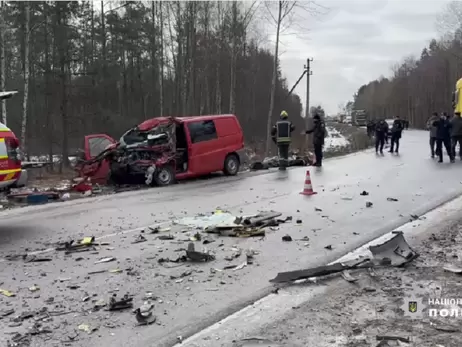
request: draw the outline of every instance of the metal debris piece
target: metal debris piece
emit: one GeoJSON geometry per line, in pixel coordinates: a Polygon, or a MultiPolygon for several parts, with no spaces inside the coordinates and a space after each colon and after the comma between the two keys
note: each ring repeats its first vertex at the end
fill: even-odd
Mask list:
{"type": "Polygon", "coordinates": [[[107,258],[103,258],[99,260],[94,263],[95,264],[105,263],[114,261],[117,259],[114,257],[105,257],[107,258]]]}
{"type": "Polygon", "coordinates": [[[91,327],[90,325],[86,324],[81,324],[78,326],[78,330],[83,331],[89,334],[99,329],[96,327],[91,327]]]}
{"type": "Polygon", "coordinates": [[[405,239],[401,231],[395,231],[391,233],[395,235],[389,240],[380,245],[370,246],[369,248],[375,259],[390,259],[391,265],[397,267],[402,266],[416,259],[420,255],[412,249],[408,244],[405,239]]]}
{"type": "Polygon", "coordinates": [[[3,289],[0,288],[0,294],[1,294],[7,297],[13,297],[16,295],[13,292],[3,289]]]}
{"type": "Polygon", "coordinates": [[[357,279],[359,278],[356,278],[352,277],[349,271],[347,270],[343,270],[341,274],[343,278],[347,281],[351,283],[353,283],[359,280],[357,279]]]}
{"type": "Polygon", "coordinates": [[[194,243],[190,242],[188,245],[188,249],[186,251],[186,256],[189,260],[198,262],[215,260],[215,258],[213,255],[206,253],[195,251],[195,248],[194,243]]]}
{"type": "Polygon", "coordinates": [[[114,294],[113,295],[110,299],[108,305],[108,311],[116,311],[131,308],[133,307],[133,299],[131,296],[130,298],[128,294],[125,294],[123,298],[119,300],[117,300],[117,296],[118,295],[114,294]]]}
{"type": "Polygon", "coordinates": [[[173,240],[174,238],[174,236],[169,234],[170,235],[161,235],[156,238],[159,240],[173,240]]]}
{"type": "Polygon", "coordinates": [[[274,219],[282,215],[282,213],[274,212],[266,212],[268,213],[263,213],[259,214],[256,216],[244,219],[242,224],[245,226],[250,227],[260,227],[264,225],[269,227],[268,223],[264,223],[266,222],[274,219]]]}
{"type": "Polygon", "coordinates": [[[29,287],[29,291],[33,292],[38,291],[41,289],[36,285],[34,284],[33,286],[29,287]]]}
{"type": "Polygon", "coordinates": [[[141,242],[146,242],[147,240],[144,236],[140,234],[141,235],[136,236],[133,242],[132,243],[132,244],[143,243],[141,242]]]}
{"type": "Polygon", "coordinates": [[[462,267],[458,267],[452,264],[449,264],[445,266],[444,265],[443,270],[457,274],[462,274],[462,267]]]}
{"type": "Polygon", "coordinates": [[[152,314],[152,311],[148,312],[141,312],[141,308],[137,308],[135,312],[136,312],[136,319],[138,323],[138,325],[149,325],[155,323],[157,319],[157,317],[152,314]]]}
{"type": "MultiPolygon", "coordinates": [[[[287,272],[280,273],[279,272],[275,278],[270,280],[269,282],[274,283],[281,283],[294,281],[304,279],[322,276],[340,272],[346,270],[358,268],[367,263],[370,260],[367,258],[360,258],[348,262],[340,263],[335,263],[330,265],[317,267],[303,270],[299,270],[287,272]]],[[[373,266],[371,262],[369,266],[373,266]]]]}
{"type": "Polygon", "coordinates": [[[293,241],[292,240],[292,237],[289,235],[285,235],[282,237],[282,241],[289,242],[293,241]]]}
{"type": "Polygon", "coordinates": [[[382,340],[390,341],[400,341],[406,343],[410,343],[411,341],[409,337],[390,336],[385,335],[377,335],[376,338],[377,341],[384,341],[382,340]]]}

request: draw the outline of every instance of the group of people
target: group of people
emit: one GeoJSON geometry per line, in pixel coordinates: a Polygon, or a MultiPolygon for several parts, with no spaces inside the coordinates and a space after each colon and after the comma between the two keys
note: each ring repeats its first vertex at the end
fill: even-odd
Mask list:
{"type": "MultiPolygon", "coordinates": [[[[282,111],[280,115],[280,119],[273,127],[271,131],[271,135],[273,142],[277,144],[279,155],[279,170],[286,170],[289,162],[288,158],[289,156],[289,150],[291,142],[291,134],[296,128],[288,118],[288,114],[286,111],[282,111]]],[[[313,115],[313,121],[314,125],[312,129],[303,131],[302,134],[313,134],[313,144],[315,157],[316,159],[315,166],[321,167],[322,165],[324,140],[327,134],[324,122],[318,114],[313,115]]]]}
{"type": "Polygon", "coordinates": [[[383,119],[376,121],[370,121],[367,125],[367,132],[370,137],[375,133],[375,146],[376,154],[383,154],[383,150],[386,142],[387,144],[390,137],[390,153],[399,153],[400,139],[401,139],[403,130],[408,128],[409,122],[405,120],[401,120],[399,116],[396,116],[393,121],[391,128],[387,122],[383,119]]]}
{"type": "Polygon", "coordinates": [[[461,115],[458,111],[451,117],[445,112],[438,114],[437,112],[433,112],[432,116],[427,120],[427,129],[429,130],[430,140],[431,157],[435,159],[435,155],[438,156],[438,162],[443,162],[443,145],[452,164],[455,161],[455,157],[457,145],[459,145],[459,157],[462,161],[462,120],[461,115]]]}

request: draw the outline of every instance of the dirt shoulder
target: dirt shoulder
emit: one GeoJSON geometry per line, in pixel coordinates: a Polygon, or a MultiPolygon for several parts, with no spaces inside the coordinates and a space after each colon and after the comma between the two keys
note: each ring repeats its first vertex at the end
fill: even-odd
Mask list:
{"type": "MultiPolygon", "coordinates": [[[[379,346],[460,347],[462,343],[462,335],[460,325],[460,317],[430,317],[428,313],[428,302],[429,298],[445,299],[462,298],[462,283],[460,275],[442,269],[447,264],[460,265],[461,258],[460,243],[462,239],[462,214],[457,222],[440,230],[435,229],[433,235],[427,236],[417,247],[413,246],[420,254],[419,258],[404,268],[380,268],[371,273],[365,270],[350,271],[352,276],[359,280],[355,283],[350,283],[336,276],[335,280],[329,279],[320,280],[304,286],[328,286],[327,293],[298,307],[293,307],[289,315],[262,328],[255,335],[277,343],[271,346],[313,346],[360,347],[379,346]],[[392,341],[380,344],[377,338],[380,334],[409,338],[409,343],[392,341]],[[418,312],[413,315],[409,310],[409,301],[418,301],[418,312]]],[[[232,346],[251,346],[240,342],[232,346]]],[[[432,308],[455,308],[437,305],[432,308]]]]}

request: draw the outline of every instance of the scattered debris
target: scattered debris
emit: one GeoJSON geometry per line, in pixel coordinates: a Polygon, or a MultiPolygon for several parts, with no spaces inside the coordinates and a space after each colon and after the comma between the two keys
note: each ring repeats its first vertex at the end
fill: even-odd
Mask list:
{"type": "Polygon", "coordinates": [[[141,308],[137,308],[135,311],[136,315],[136,319],[138,323],[138,325],[149,325],[155,323],[157,319],[157,317],[152,314],[152,311],[144,312],[141,311],[141,308]]]}
{"type": "Polygon", "coordinates": [[[78,326],[78,330],[85,332],[89,334],[99,329],[96,327],[91,327],[90,325],[86,324],[81,324],[78,326]]]}
{"type": "Polygon", "coordinates": [[[323,210],[319,208],[315,207],[315,211],[318,212],[322,212],[323,210]]]}
{"type": "Polygon", "coordinates": [[[406,337],[393,336],[377,335],[376,338],[377,341],[385,341],[383,340],[390,341],[400,341],[406,343],[410,343],[411,341],[409,337],[404,338],[406,337]]]}
{"type": "Polygon", "coordinates": [[[462,267],[460,267],[450,264],[449,264],[445,266],[444,265],[443,270],[457,274],[462,274],[462,267]]]}
{"type": "Polygon", "coordinates": [[[388,196],[387,201],[396,202],[398,201],[398,199],[390,197],[389,198],[388,196]]]}
{"type": "Polygon", "coordinates": [[[369,201],[366,202],[366,207],[369,208],[373,206],[373,203],[369,201]]]}
{"type": "Polygon", "coordinates": [[[188,249],[186,251],[186,256],[189,260],[197,262],[210,261],[215,260],[215,256],[212,255],[208,253],[206,253],[195,251],[195,247],[194,243],[190,242],[188,245],[188,249]]]}
{"type": "Polygon", "coordinates": [[[161,235],[156,238],[159,240],[174,240],[175,237],[172,235],[161,235]]]}
{"type": "Polygon", "coordinates": [[[298,224],[302,224],[302,220],[301,219],[297,219],[296,222],[298,224]]]}
{"type": "Polygon", "coordinates": [[[359,278],[356,278],[352,277],[349,271],[347,270],[343,270],[341,274],[343,278],[347,281],[351,283],[353,283],[359,280],[357,279],[359,278]]]}
{"type": "Polygon", "coordinates": [[[103,258],[93,263],[96,264],[105,263],[114,261],[117,259],[114,257],[105,257],[107,258],[103,258]]]}
{"type": "Polygon", "coordinates": [[[374,246],[370,246],[369,248],[375,259],[389,259],[392,266],[401,266],[414,260],[419,256],[407,243],[401,231],[393,231],[392,233],[394,236],[390,239],[382,244],[374,246]]]}
{"type": "Polygon", "coordinates": [[[292,241],[292,237],[289,235],[285,235],[282,237],[282,241],[290,242],[292,241]]]}
{"type": "Polygon", "coordinates": [[[34,284],[33,286],[29,287],[29,291],[34,292],[38,291],[41,289],[36,285],[34,284]]]}
{"type": "Polygon", "coordinates": [[[117,300],[117,296],[115,293],[110,299],[108,305],[108,310],[111,311],[116,311],[131,308],[133,307],[133,299],[131,296],[130,298],[128,294],[125,294],[123,298],[119,300],[117,300]]]}
{"type": "Polygon", "coordinates": [[[0,288],[0,294],[1,294],[7,297],[13,297],[16,295],[13,292],[3,289],[0,288]]]}
{"type": "Polygon", "coordinates": [[[367,196],[370,194],[366,191],[363,191],[359,194],[362,196],[367,196]]]}
{"type": "Polygon", "coordinates": [[[332,248],[333,250],[332,245],[328,245],[324,247],[324,248],[328,250],[332,250],[332,248]]]}
{"type": "Polygon", "coordinates": [[[141,235],[136,236],[133,242],[131,243],[134,244],[140,243],[142,242],[146,242],[147,240],[144,236],[140,234],[141,235]]]}

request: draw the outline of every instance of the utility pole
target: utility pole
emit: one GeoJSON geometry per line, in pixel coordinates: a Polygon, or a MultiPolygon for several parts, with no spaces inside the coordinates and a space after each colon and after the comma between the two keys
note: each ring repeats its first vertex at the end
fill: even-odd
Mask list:
{"type": "MultiPolygon", "coordinates": [[[[307,58],[307,63],[304,67],[307,76],[306,83],[306,94],[305,115],[305,128],[307,129],[311,129],[312,125],[310,114],[310,81],[310,77],[312,73],[310,66],[310,62],[312,62],[314,58],[307,58]]],[[[312,139],[312,134],[306,136],[305,143],[305,148],[310,149],[311,149],[312,139]]]]}
{"type": "Polygon", "coordinates": [[[307,63],[304,67],[304,68],[307,72],[306,89],[306,100],[305,111],[306,123],[308,126],[308,119],[310,115],[309,112],[310,102],[309,104],[310,98],[309,100],[310,94],[310,77],[312,74],[312,72],[310,68],[310,62],[314,61],[313,60],[313,58],[309,58],[307,59],[307,63]]]}

